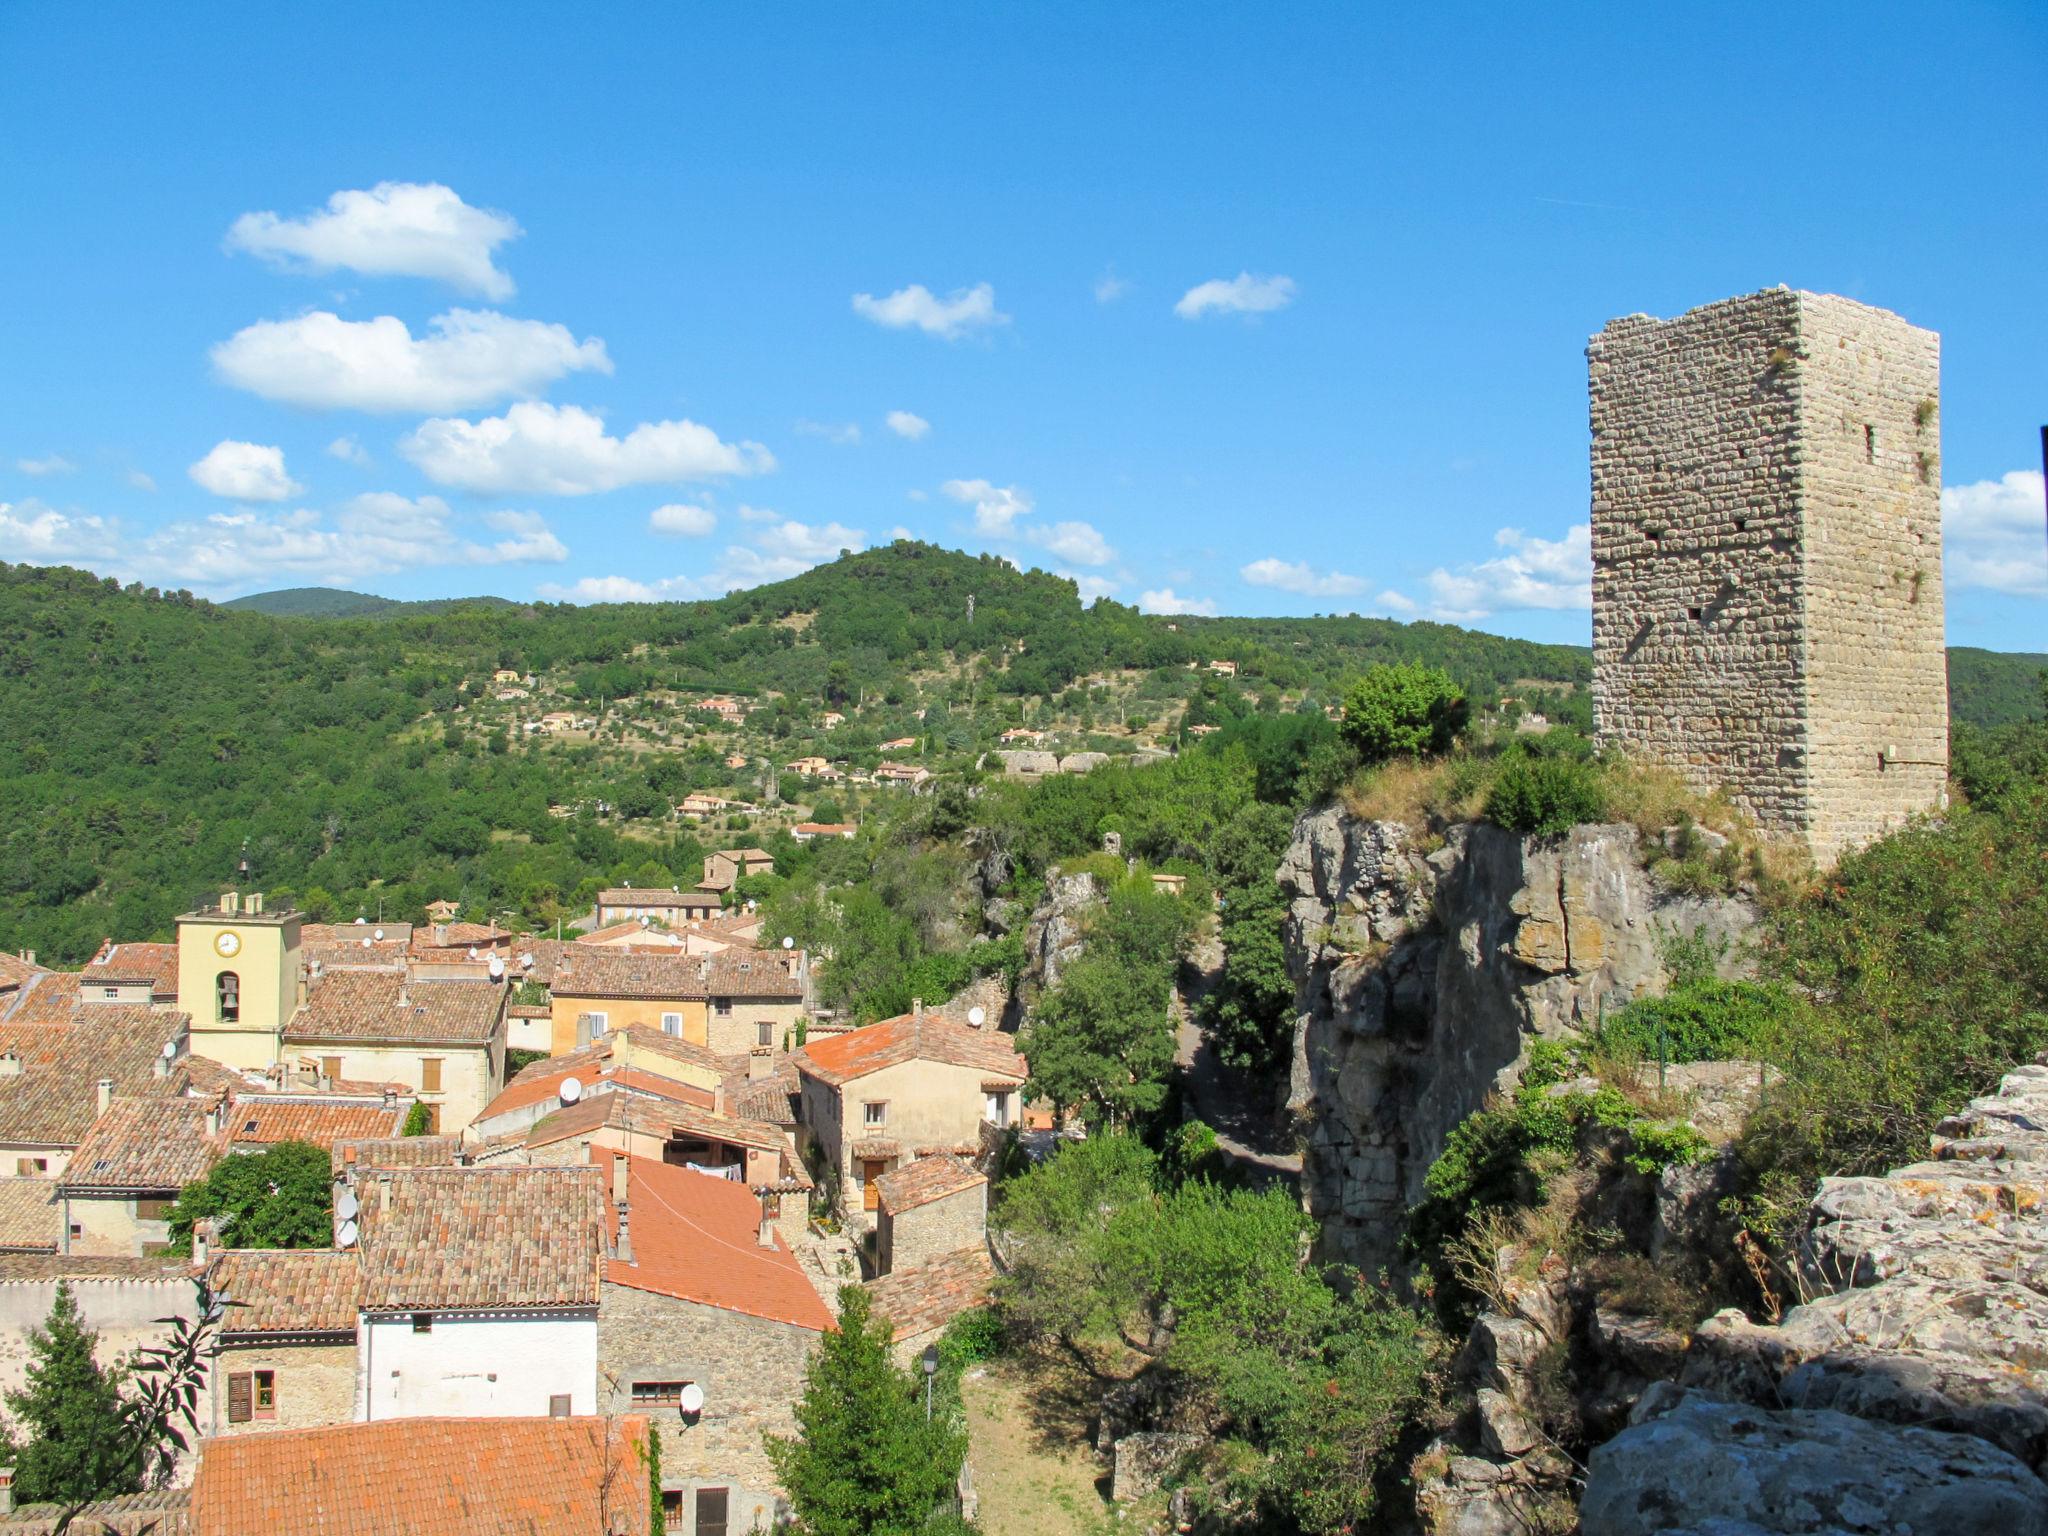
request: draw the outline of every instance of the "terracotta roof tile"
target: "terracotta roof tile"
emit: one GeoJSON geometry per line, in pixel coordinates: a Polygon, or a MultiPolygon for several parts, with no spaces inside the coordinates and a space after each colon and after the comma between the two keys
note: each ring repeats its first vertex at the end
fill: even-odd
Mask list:
{"type": "Polygon", "coordinates": [[[30,1026],[66,1023],[70,1021],[79,997],[79,973],[40,971],[29,977],[0,1010],[0,1024],[30,1026]]]}
{"type": "Polygon", "coordinates": [[[650,1520],[643,1452],[648,1429],[646,1418],[415,1418],[223,1437],[208,1441],[191,1493],[192,1527],[206,1536],[275,1536],[287,1532],[337,1536],[560,1536],[576,1533],[647,1536],[650,1520]]]}
{"type": "Polygon", "coordinates": [[[923,1014],[906,1014],[810,1043],[793,1055],[797,1070],[836,1087],[890,1066],[914,1059],[937,1061],[975,1069],[1021,1083],[1028,1075],[1028,1064],[1012,1045],[1010,1036],[993,1029],[973,1029],[926,1010],[923,1014]]]}
{"type": "Polygon", "coordinates": [[[564,1067],[559,1058],[529,1065],[476,1118],[482,1120],[528,1106],[558,1100],[563,1081],[575,1076],[585,1096],[615,1088],[651,1097],[687,1103],[708,1111],[715,1109],[716,1096],[712,1091],[646,1071],[596,1062],[564,1067]]]}
{"type": "Polygon", "coordinates": [[[56,1201],[56,1182],[48,1178],[0,1177],[0,1249],[55,1253],[62,1219],[61,1208],[56,1201]]]}
{"type": "Polygon", "coordinates": [[[304,1142],[326,1149],[339,1142],[398,1137],[411,1105],[402,1099],[387,1107],[381,1099],[368,1100],[312,1095],[238,1095],[225,1116],[225,1126],[233,1144],[270,1145],[286,1141],[304,1142]]]}
{"type": "Polygon", "coordinates": [[[867,1284],[874,1311],[891,1322],[897,1339],[916,1337],[945,1326],[956,1316],[989,1300],[995,1269],[985,1246],[965,1248],[910,1269],[894,1271],[867,1284]]]}
{"type": "Polygon", "coordinates": [[[152,995],[161,999],[176,999],[178,988],[178,947],[175,943],[149,942],[110,942],[81,971],[81,983],[88,986],[147,981],[151,984],[152,995]]]}
{"type": "Polygon", "coordinates": [[[507,989],[495,983],[481,980],[409,980],[401,971],[339,970],[320,978],[284,1030],[284,1041],[296,1044],[343,1040],[476,1045],[488,1042],[500,1028],[507,989]]]}
{"type": "Polygon", "coordinates": [[[609,1085],[601,1085],[602,1089],[536,1122],[524,1138],[529,1148],[546,1145],[608,1126],[654,1137],[700,1139],[737,1146],[779,1151],[787,1145],[784,1131],[774,1124],[739,1119],[691,1104],[614,1091],[609,1085]]]}
{"type": "Polygon", "coordinates": [[[323,1332],[355,1334],[361,1286],[359,1259],[355,1251],[224,1250],[217,1253],[208,1272],[212,1285],[236,1305],[228,1309],[222,1332],[229,1337],[255,1335],[323,1332]]]}
{"type": "MultiPolygon", "coordinates": [[[[778,1234],[772,1248],[759,1245],[760,1199],[744,1185],[652,1159],[627,1158],[629,1229],[634,1263],[607,1260],[605,1278],[614,1284],[690,1300],[723,1309],[822,1332],[833,1326],[831,1314],[778,1234]]],[[[614,1154],[593,1148],[592,1157],[608,1174],[614,1154]]],[[[609,1209],[610,1232],[616,1237],[616,1208],[609,1209]]]]}
{"type": "Polygon", "coordinates": [[[415,925],[405,922],[365,922],[338,924],[301,923],[300,934],[302,949],[313,946],[352,945],[360,947],[367,938],[373,947],[387,945],[402,949],[410,943],[415,925]]]}
{"type": "MultiPolygon", "coordinates": [[[[188,1517],[189,1491],[185,1489],[162,1489],[89,1502],[74,1511],[68,1529],[75,1532],[110,1533],[114,1536],[187,1536],[192,1530],[188,1517]]],[[[67,1513],[68,1506],[53,1501],[19,1505],[11,1513],[0,1517],[0,1536],[52,1536],[67,1513]]]]}
{"type": "Polygon", "coordinates": [[[640,888],[620,887],[601,890],[595,899],[599,906],[624,906],[654,908],[717,908],[721,905],[716,895],[695,891],[680,891],[655,887],[640,888]]]}
{"type": "Polygon", "coordinates": [[[184,1279],[194,1273],[189,1259],[160,1255],[136,1257],[16,1253],[0,1253],[0,1280],[36,1280],[72,1277],[102,1276],[132,1278],[184,1279]]]}
{"type": "Polygon", "coordinates": [[[53,1025],[24,1025],[12,1017],[0,1026],[0,1141],[75,1148],[99,1116],[97,1082],[109,1078],[117,1095],[172,1093],[178,1086],[175,1079],[157,1079],[154,1073],[164,1044],[188,1030],[188,1016],[142,1004],[106,1004],[82,1009],[53,1025]],[[11,1052],[18,1070],[10,1073],[4,1059],[11,1052]]]}
{"type": "Polygon", "coordinates": [[[65,1192],[121,1190],[175,1191],[205,1175],[226,1151],[226,1135],[206,1130],[207,1107],[200,1099],[160,1096],[114,1098],[78,1145],[58,1183],[65,1192]]]}
{"type": "Polygon", "coordinates": [[[676,999],[707,997],[700,969],[701,958],[675,953],[629,952],[603,946],[577,946],[575,954],[556,957],[550,988],[555,997],[676,999]]]}
{"type": "Polygon", "coordinates": [[[877,1181],[878,1198],[884,1211],[899,1213],[987,1184],[987,1177],[955,1156],[942,1154],[920,1158],[889,1171],[877,1181]]]}
{"type": "Polygon", "coordinates": [[[366,1170],[387,1170],[404,1168],[456,1166],[462,1158],[463,1140],[459,1133],[410,1137],[399,1136],[335,1142],[329,1149],[331,1168],[338,1173],[347,1168],[366,1170]]]}
{"type": "Polygon", "coordinates": [[[595,1307],[604,1252],[605,1195],[601,1173],[590,1167],[533,1167],[499,1165],[483,1168],[414,1168],[376,1175],[360,1183],[363,1308],[373,1311],[595,1307]]]}
{"type": "Polygon", "coordinates": [[[20,987],[35,975],[48,974],[47,969],[16,954],[0,951],[0,990],[20,987]]]}
{"type": "Polygon", "coordinates": [[[720,1086],[729,1112],[740,1117],[791,1128],[798,1123],[794,1100],[799,1088],[796,1069],[785,1059],[768,1075],[754,1079],[745,1071],[735,1072],[720,1086]]]}

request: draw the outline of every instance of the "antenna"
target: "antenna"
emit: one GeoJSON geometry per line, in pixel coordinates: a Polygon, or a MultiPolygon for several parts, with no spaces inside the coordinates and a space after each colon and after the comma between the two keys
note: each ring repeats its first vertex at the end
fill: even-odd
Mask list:
{"type": "Polygon", "coordinates": [[[351,1221],[357,1216],[360,1207],[357,1197],[352,1189],[345,1187],[337,1193],[334,1203],[334,1212],[345,1222],[351,1221]]]}
{"type": "Polygon", "coordinates": [[[564,1079],[558,1089],[558,1097],[565,1106],[578,1102],[582,1095],[582,1086],[579,1080],[572,1076],[564,1079]]]}

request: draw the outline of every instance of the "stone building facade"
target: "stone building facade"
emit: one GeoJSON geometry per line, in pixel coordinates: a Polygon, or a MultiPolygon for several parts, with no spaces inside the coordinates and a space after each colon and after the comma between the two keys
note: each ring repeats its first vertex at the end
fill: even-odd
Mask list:
{"type": "Polygon", "coordinates": [[[1701,792],[1721,787],[1766,830],[1801,837],[1823,865],[1942,800],[1947,774],[1947,711],[1939,500],[1939,336],[1848,298],[1778,288],[1697,308],[1669,321],[1638,314],[1611,321],[1588,346],[1592,439],[1592,536],[1596,723],[1601,737],[1643,762],[1673,767],[1701,792]]]}

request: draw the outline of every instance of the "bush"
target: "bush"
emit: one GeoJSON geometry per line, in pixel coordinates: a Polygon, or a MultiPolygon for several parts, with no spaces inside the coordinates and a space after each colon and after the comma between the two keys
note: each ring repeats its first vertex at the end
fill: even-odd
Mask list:
{"type": "Polygon", "coordinates": [[[1638,999],[1603,1021],[1596,1040],[1600,1049],[1614,1054],[1676,1062],[1751,1059],[1785,1028],[1798,1001],[1781,985],[1723,981],[1710,976],[1681,982],[1662,997],[1638,999]]]}
{"type": "Polygon", "coordinates": [[[1602,820],[1608,803],[1597,768],[1587,762],[1568,756],[1525,757],[1516,756],[1504,760],[1486,800],[1485,815],[1506,829],[1527,835],[1555,836],[1579,824],[1602,820]]]}
{"type": "Polygon", "coordinates": [[[1441,670],[1414,663],[1374,666],[1349,689],[1344,707],[1343,734],[1368,764],[1399,757],[1446,752],[1466,726],[1470,708],[1462,690],[1441,670]]]}

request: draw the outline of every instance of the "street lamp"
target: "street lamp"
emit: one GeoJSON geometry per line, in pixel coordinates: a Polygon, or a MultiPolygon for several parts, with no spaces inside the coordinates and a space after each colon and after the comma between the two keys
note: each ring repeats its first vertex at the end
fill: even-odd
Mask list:
{"type": "Polygon", "coordinates": [[[927,1421],[930,1421],[932,1413],[932,1382],[938,1368],[939,1359],[937,1347],[933,1345],[928,1347],[922,1352],[921,1363],[925,1377],[927,1421]]]}

